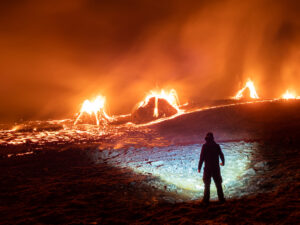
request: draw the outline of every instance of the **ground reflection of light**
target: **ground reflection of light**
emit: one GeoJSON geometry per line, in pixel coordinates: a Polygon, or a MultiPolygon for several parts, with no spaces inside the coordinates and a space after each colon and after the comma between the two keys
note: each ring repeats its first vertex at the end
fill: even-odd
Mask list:
{"type": "MultiPolygon", "coordinates": [[[[191,199],[197,199],[203,195],[203,188],[202,174],[197,173],[197,169],[201,145],[191,145],[189,146],[177,146],[161,147],[149,149],[145,148],[135,149],[104,151],[99,152],[100,159],[104,159],[114,166],[130,168],[137,173],[153,176],[159,178],[147,181],[150,185],[160,189],[183,195],[191,199]]],[[[221,170],[223,181],[224,192],[227,197],[238,197],[247,193],[239,190],[245,189],[245,187],[256,173],[254,169],[250,167],[251,159],[251,153],[257,148],[257,144],[251,143],[237,142],[239,143],[225,143],[221,145],[226,159],[226,165],[221,170]]],[[[212,199],[216,198],[216,189],[212,181],[211,190],[212,199]]]]}

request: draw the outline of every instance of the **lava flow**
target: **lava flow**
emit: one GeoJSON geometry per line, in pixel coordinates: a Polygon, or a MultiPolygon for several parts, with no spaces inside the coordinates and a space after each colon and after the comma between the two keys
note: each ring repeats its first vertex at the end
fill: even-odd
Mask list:
{"type": "Polygon", "coordinates": [[[239,99],[243,98],[243,94],[246,89],[248,88],[250,92],[250,97],[253,99],[258,99],[259,97],[257,93],[254,85],[253,82],[249,79],[245,86],[239,91],[238,92],[235,96],[234,99],[239,99]]]}
{"type": "Polygon", "coordinates": [[[104,109],[105,103],[105,97],[104,97],[100,95],[96,97],[97,98],[93,101],[85,100],[82,106],[79,114],[74,123],[75,126],[84,116],[89,115],[88,118],[89,120],[93,114],[96,121],[96,124],[99,125],[100,123],[100,121],[106,121],[106,122],[111,120],[111,117],[108,116],[104,109]]]}
{"type": "Polygon", "coordinates": [[[225,107],[229,107],[235,105],[246,104],[258,102],[271,102],[283,99],[287,100],[290,99],[300,99],[294,93],[287,90],[280,98],[268,99],[259,99],[254,83],[249,79],[244,87],[232,98],[238,100],[244,100],[238,102],[234,101],[233,103],[221,104],[189,110],[186,107],[183,111],[180,104],[177,92],[173,89],[167,91],[163,89],[159,91],[150,91],[143,101],[139,102],[131,114],[115,116],[109,117],[105,111],[105,97],[98,95],[94,101],[85,100],[81,108],[80,112],[75,121],[74,125],[79,123],[103,125],[118,125],[132,123],[139,126],[142,125],[146,125],[150,123],[155,123],[163,121],[161,120],[171,119],[185,113],[190,113],[202,110],[225,107]]]}

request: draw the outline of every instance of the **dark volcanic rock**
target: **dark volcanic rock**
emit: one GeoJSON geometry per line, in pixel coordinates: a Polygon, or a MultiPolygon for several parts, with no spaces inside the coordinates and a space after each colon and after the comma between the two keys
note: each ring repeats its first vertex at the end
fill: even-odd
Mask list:
{"type": "Polygon", "coordinates": [[[150,98],[147,104],[136,109],[132,114],[132,122],[136,123],[137,124],[149,122],[163,117],[168,117],[173,115],[177,113],[177,109],[172,106],[168,101],[162,98],[158,98],[157,100],[158,116],[154,116],[155,104],[156,99],[157,98],[154,97],[150,98]]]}

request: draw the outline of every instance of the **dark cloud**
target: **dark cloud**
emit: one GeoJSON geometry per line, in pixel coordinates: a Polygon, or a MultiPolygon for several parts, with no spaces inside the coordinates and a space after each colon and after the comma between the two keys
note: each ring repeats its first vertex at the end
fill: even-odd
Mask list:
{"type": "Polygon", "coordinates": [[[0,117],[1,121],[16,120],[22,118],[28,119],[64,117],[72,115],[78,108],[83,100],[101,93],[107,96],[110,113],[128,113],[136,102],[140,101],[148,91],[156,87],[177,89],[182,100],[195,99],[216,99],[231,97],[249,76],[257,83],[259,94],[264,97],[277,97],[288,88],[297,90],[300,83],[299,54],[300,34],[299,1],[270,1],[266,0],[242,1],[233,0],[223,1],[195,1],[107,0],[100,1],[92,0],[52,1],[24,0],[22,1],[0,1],[0,62],[1,84],[0,96],[1,106],[0,117]]]}

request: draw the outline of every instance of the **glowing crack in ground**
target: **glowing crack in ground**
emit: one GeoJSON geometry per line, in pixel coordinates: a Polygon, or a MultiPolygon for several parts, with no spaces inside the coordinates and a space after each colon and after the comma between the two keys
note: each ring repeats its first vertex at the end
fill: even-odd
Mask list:
{"type": "MultiPolygon", "coordinates": [[[[202,179],[203,169],[200,175],[197,171],[201,145],[195,144],[196,145],[182,146],[156,147],[151,149],[147,148],[134,149],[134,148],[115,150],[103,150],[98,153],[97,157],[100,161],[104,160],[113,166],[129,168],[138,173],[156,177],[157,179],[149,179],[148,184],[157,188],[175,193],[191,200],[202,198],[204,185],[202,179]]],[[[249,186],[251,180],[259,171],[256,167],[255,171],[251,166],[252,154],[258,146],[258,143],[233,142],[220,144],[226,159],[226,165],[220,169],[223,177],[223,182],[224,192],[227,197],[238,197],[249,193],[255,191],[255,186],[249,186]]],[[[211,190],[211,198],[215,200],[217,196],[214,184],[212,181],[211,190]]],[[[260,169],[263,170],[265,167],[265,162],[259,162],[260,169]]]]}

